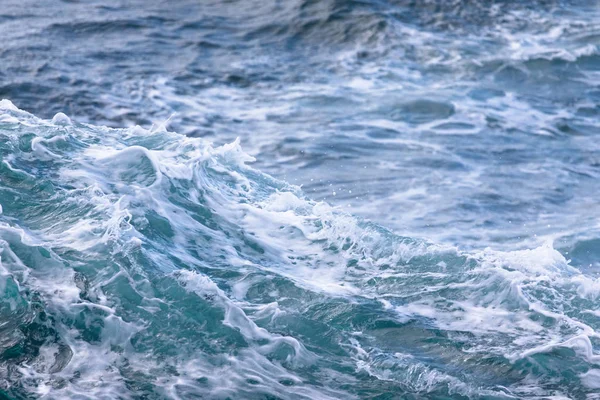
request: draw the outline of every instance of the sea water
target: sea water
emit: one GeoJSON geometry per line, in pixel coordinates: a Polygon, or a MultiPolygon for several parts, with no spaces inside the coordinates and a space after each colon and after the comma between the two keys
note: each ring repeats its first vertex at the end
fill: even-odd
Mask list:
{"type": "Polygon", "coordinates": [[[600,7],[597,1],[187,1],[5,1],[0,9],[0,113],[0,393],[4,398],[235,399],[521,399],[600,399],[600,205],[600,105],[600,7]]]}

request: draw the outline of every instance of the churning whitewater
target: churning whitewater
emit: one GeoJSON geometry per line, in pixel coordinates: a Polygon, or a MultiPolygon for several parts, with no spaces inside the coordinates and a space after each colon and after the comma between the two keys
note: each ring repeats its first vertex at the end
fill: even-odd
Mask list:
{"type": "Polygon", "coordinates": [[[4,397],[157,399],[162,398],[258,399],[423,398],[439,399],[600,398],[599,315],[600,281],[575,269],[550,243],[533,250],[464,252],[451,247],[401,236],[321,202],[310,201],[298,187],[277,180],[246,165],[254,160],[235,142],[220,147],[163,129],[115,129],[72,122],[64,113],[49,120],[41,120],[5,100],[0,103],[0,322],[0,385],[4,397]]]}

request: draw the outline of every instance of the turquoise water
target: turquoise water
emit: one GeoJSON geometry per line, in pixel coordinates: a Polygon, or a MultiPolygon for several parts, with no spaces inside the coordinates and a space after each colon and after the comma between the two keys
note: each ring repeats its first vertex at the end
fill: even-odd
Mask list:
{"type": "Polygon", "coordinates": [[[596,1],[335,1],[165,1],[161,0],[103,1],[5,0],[0,6],[0,128],[0,399],[600,399],[600,208],[597,201],[600,190],[600,6],[596,1]]]}
{"type": "Polygon", "coordinates": [[[43,121],[5,101],[1,102],[0,239],[2,274],[0,368],[6,397],[23,398],[37,395],[55,398],[477,398],[494,399],[560,396],[583,398],[598,392],[600,372],[596,367],[599,281],[575,268],[549,244],[532,250],[501,252],[488,249],[472,253],[396,234],[325,204],[307,199],[300,188],[274,179],[246,165],[252,158],[241,150],[238,142],[214,148],[205,141],[161,130],[115,129],[75,123],[63,114],[43,121]]]}

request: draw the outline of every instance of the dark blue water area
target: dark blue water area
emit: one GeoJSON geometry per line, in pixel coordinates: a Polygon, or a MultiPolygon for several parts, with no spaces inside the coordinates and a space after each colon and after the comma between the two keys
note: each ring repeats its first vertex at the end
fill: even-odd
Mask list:
{"type": "Polygon", "coordinates": [[[168,121],[169,129],[222,144],[240,136],[244,148],[257,157],[257,168],[302,186],[314,199],[324,199],[393,229],[468,248],[529,248],[553,237],[568,248],[581,236],[597,237],[598,152],[600,81],[598,3],[586,1],[215,1],[51,1],[6,1],[0,12],[1,51],[0,96],[43,118],[63,111],[79,121],[118,127],[137,125],[148,127],[168,121]]]}

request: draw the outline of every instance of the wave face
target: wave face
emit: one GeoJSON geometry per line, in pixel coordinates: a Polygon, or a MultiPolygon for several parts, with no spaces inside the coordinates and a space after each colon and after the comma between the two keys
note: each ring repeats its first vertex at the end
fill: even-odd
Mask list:
{"type": "Polygon", "coordinates": [[[251,159],[236,142],[215,148],[204,140],[157,129],[118,129],[75,123],[62,113],[47,121],[20,110],[6,100],[0,104],[0,386],[6,398],[166,398],[257,399],[422,398],[440,399],[595,398],[600,388],[598,304],[600,281],[576,268],[548,244],[532,250],[505,252],[488,250],[470,253],[396,234],[322,203],[308,200],[298,187],[274,179],[246,165],[251,159]]]}

